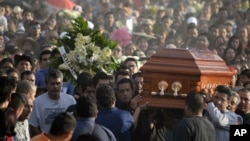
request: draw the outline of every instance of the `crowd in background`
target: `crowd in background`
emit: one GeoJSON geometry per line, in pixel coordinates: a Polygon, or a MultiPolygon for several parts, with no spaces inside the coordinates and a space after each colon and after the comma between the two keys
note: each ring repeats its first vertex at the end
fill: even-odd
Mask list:
{"type": "Polygon", "coordinates": [[[250,33],[250,1],[246,0],[73,0],[77,4],[71,9],[72,13],[77,12],[88,22],[88,27],[92,29],[98,29],[110,39],[117,40],[118,44],[113,51],[113,56],[122,63],[119,69],[111,76],[103,72],[98,73],[92,76],[87,72],[80,73],[77,78],[76,86],[64,79],[62,72],[58,69],[51,69],[48,65],[51,57],[60,57],[57,39],[64,37],[65,31],[71,27],[71,16],[66,14],[65,9],[59,9],[42,0],[24,0],[30,6],[7,2],[3,0],[0,5],[0,141],[58,140],[87,141],[173,141],[196,140],[209,141],[213,140],[220,141],[229,141],[229,135],[230,125],[250,124],[250,49],[249,45],[250,33]],[[185,108],[178,110],[155,108],[149,108],[147,102],[142,104],[143,79],[140,68],[152,55],[164,48],[187,49],[194,52],[208,51],[221,57],[234,75],[230,87],[222,85],[216,87],[213,94],[204,93],[204,94],[191,93],[186,97],[185,108]]]}

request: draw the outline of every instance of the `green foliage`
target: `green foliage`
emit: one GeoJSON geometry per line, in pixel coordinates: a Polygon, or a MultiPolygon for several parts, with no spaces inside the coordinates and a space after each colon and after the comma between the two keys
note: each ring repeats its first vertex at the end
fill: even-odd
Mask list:
{"type": "MultiPolygon", "coordinates": [[[[59,47],[62,46],[64,47],[67,54],[71,53],[70,52],[70,51],[74,51],[76,47],[75,44],[75,39],[77,38],[77,34],[80,33],[84,36],[88,36],[91,38],[91,42],[102,49],[107,48],[107,47],[112,50],[117,46],[117,42],[113,41],[112,41],[103,34],[98,30],[94,29],[94,30],[88,28],[88,22],[83,19],[82,17],[78,17],[78,18],[72,20],[71,24],[71,28],[66,31],[66,35],[62,38],[58,39],[58,43],[59,47]]],[[[111,62],[109,63],[104,64],[103,66],[99,66],[100,64],[93,63],[93,65],[91,66],[84,66],[82,63],[79,67],[82,69],[80,70],[88,71],[90,74],[95,75],[95,73],[102,71],[104,69],[110,72],[114,72],[120,65],[120,64],[112,55],[111,58],[111,62]]],[[[62,63],[63,65],[63,59],[60,57],[54,57],[50,59],[49,67],[54,68],[58,68],[62,63]]],[[[60,70],[62,71],[66,80],[71,82],[76,85],[76,81],[71,74],[69,70],[65,69],[60,70]]],[[[87,54],[85,60],[89,59],[93,55],[93,51],[91,50],[86,50],[87,54]]],[[[82,72],[74,70],[78,74],[82,72]]],[[[82,44],[84,45],[88,44],[87,42],[86,44],[82,44]]]]}

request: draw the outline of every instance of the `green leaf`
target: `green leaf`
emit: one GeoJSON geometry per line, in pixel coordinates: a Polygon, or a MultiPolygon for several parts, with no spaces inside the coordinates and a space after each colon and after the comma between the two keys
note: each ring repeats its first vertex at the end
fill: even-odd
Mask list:
{"type": "MultiPolygon", "coordinates": [[[[91,40],[91,42],[102,49],[106,47],[108,47],[112,50],[117,46],[117,42],[115,41],[110,40],[107,36],[100,32],[100,30],[94,29],[93,30],[88,28],[88,23],[84,18],[80,17],[76,18],[71,21],[71,28],[66,31],[67,33],[64,38],[58,39],[58,45],[60,46],[64,46],[66,53],[68,53],[76,48],[75,45],[75,37],[76,39],[78,33],[80,33],[84,36],[90,36],[91,40]]],[[[79,65],[81,71],[87,71],[93,76],[98,72],[103,71],[103,69],[109,73],[117,70],[117,69],[120,65],[119,61],[117,60],[112,56],[110,56],[111,62],[107,61],[111,63],[97,64],[97,62],[93,62],[93,64],[85,66],[84,63],[80,64],[77,62],[71,62],[73,66],[74,65],[79,65]]],[[[63,61],[61,57],[54,57],[50,59],[50,61],[49,66],[52,68],[56,68],[63,63],[63,61]]],[[[61,70],[64,75],[65,81],[68,81],[76,85],[76,81],[72,75],[69,70],[61,70]]],[[[93,51],[90,49],[91,50],[87,50],[87,54],[86,59],[91,59],[89,58],[93,56],[93,51]]],[[[81,72],[75,72],[78,74],[81,72]]]]}

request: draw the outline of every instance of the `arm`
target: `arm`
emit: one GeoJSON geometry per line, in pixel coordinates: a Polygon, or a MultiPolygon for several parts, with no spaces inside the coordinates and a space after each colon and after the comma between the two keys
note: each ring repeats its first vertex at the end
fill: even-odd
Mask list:
{"type": "Polygon", "coordinates": [[[38,128],[31,125],[29,125],[30,138],[31,138],[41,133],[41,130],[38,128]]]}
{"type": "Polygon", "coordinates": [[[227,114],[223,113],[221,113],[221,110],[220,112],[216,106],[215,106],[213,102],[209,102],[207,106],[207,111],[211,119],[214,124],[220,127],[229,127],[229,118],[227,114]]]}
{"type": "Polygon", "coordinates": [[[134,112],[133,114],[134,124],[134,129],[136,129],[139,117],[141,110],[145,109],[147,107],[148,103],[149,102],[147,102],[143,104],[138,106],[137,107],[134,112]]]}
{"type": "Polygon", "coordinates": [[[29,126],[30,138],[35,137],[33,136],[37,135],[41,133],[41,130],[39,124],[39,120],[37,116],[38,110],[37,101],[35,100],[33,104],[33,110],[29,119],[29,126]]]}

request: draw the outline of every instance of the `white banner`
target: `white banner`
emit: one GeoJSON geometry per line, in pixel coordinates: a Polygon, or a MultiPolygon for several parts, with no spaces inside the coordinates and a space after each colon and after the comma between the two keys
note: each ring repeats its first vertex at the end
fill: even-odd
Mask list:
{"type": "Polygon", "coordinates": [[[65,50],[64,46],[60,46],[62,47],[59,47],[59,51],[63,60],[65,64],[67,64],[68,67],[71,73],[75,80],[77,79],[77,75],[72,65],[67,56],[67,54],[65,50]]]}

